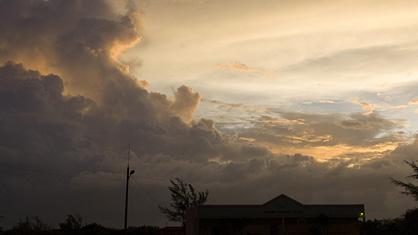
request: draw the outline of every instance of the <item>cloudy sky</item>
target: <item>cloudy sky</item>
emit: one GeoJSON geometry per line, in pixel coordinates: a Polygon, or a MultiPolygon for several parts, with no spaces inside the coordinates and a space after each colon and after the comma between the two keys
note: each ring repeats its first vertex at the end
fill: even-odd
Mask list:
{"type": "Polygon", "coordinates": [[[338,141],[326,131],[320,136],[299,122],[290,122],[283,113],[297,113],[305,124],[314,124],[303,115],[342,115],[343,120],[355,113],[378,115],[393,122],[393,126],[386,128],[378,128],[365,139],[360,139],[354,134],[345,136],[363,142],[396,134],[397,140],[375,142],[372,148],[376,150],[393,150],[400,142],[413,136],[418,126],[417,118],[418,100],[414,92],[416,84],[417,34],[415,29],[418,16],[413,13],[414,3],[406,1],[315,1],[248,1],[143,1],[143,41],[124,55],[121,60],[131,64],[131,72],[136,76],[149,81],[152,89],[168,94],[176,87],[183,84],[193,87],[203,96],[203,101],[195,116],[199,118],[209,118],[215,121],[218,129],[240,133],[250,140],[277,147],[278,151],[291,153],[302,152],[322,159],[354,151],[369,152],[371,148],[363,149],[356,144],[338,141]],[[265,118],[270,118],[280,122],[284,128],[301,129],[291,133],[273,132],[269,143],[253,135],[254,131],[265,124],[265,118]],[[283,151],[282,139],[290,136],[304,142],[319,142],[314,148],[293,149],[293,144],[283,151]]]}
{"type": "Polygon", "coordinates": [[[132,164],[137,172],[132,180],[130,224],[167,225],[167,221],[159,212],[157,206],[168,202],[167,186],[169,178],[180,177],[210,192],[209,203],[262,203],[282,192],[304,203],[365,203],[368,218],[385,218],[398,216],[416,204],[390,183],[389,177],[402,178],[410,173],[403,160],[418,160],[418,142],[415,137],[418,127],[418,35],[417,2],[404,0],[320,1],[296,0],[147,0],[139,1],[73,0],[0,0],[0,213],[3,226],[10,226],[25,216],[38,216],[52,224],[62,221],[66,214],[79,213],[88,221],[116,227],[122,226],[124,173],[128,144],[132,145],[132,164]]]}

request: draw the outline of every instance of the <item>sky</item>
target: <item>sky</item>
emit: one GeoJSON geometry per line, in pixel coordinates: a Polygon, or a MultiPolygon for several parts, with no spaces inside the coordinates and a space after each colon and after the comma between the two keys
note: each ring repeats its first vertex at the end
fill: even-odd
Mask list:
{"type": "Polygon", "coordinates": [[[63,220],[66,214],[79,213],[88,221],[115,227],[123,225],[124,173],[130,143],[131,166],[137,171],[131,180],[130,224],[170,225],[157,206],[169,203],[167,187],[171,178],[179,177],[210,193],[208,203],[262,203],[282,193],[286,194],[304,203],[365,203],[367,218],[388,218],[398,216],[417,204],[389,181],[391,177],[402,179],[411,173],[404,160],[418,160],[418,142],[416,138],[418,127],[418,70],[415,66],[418,55],[418,17],[415,13],[417,2],[376,0],[349,1],[267,0],[126,0],[121,1],[99,0],[0,0],[0,133],[0,215],[4,216],[0,224],[8,228],[26,216],[39,216],[48,223],[55,224],[63,220]]]}
{"type": "MultiPolygon", "coordinates": [[[[204,98],[196,114],[198,118],[209,118],[215,121],[220,130],[247,133],[266,116],[276,119],[283,118],[281,112],[290,112],[349,116],[353,113],[374,113],[398,123],[398,127],[379,131],[376,136],[393,135],[392,131],[402,133],[402,141],[388,142],[383,149],[393,149],[400,143],[414,135],[418,126],[415,120],[418,104],[414,90],[416,83],[417,34],[415,30],[417,18],[413,12],[413,2],[373,1],[322,1],[313,3],[309,1],[154,1],[143,2],[143,42],[130,50],[121,58],[130,65],[132,73],[150,82],[150,88],[170,95],[178,85],[186,84],[199,92],[204,98]]],[[[304,149],[303,153],[314,155],[319,159],[334,157],[341,153],[341,146],[336,146],[336,154],[325,153],[319,145],[317,149],[304,149]]],[[[358,146],[348,145],[348,153],[358,146]]],[[[290,153],[300,152],[300,148],[286,151],[290,153]]],[[[249,138],[257,140],[254,136],[242,134],[249,138]]],[[[295,134],[295,138],[306,138],[299,134],[295,134]]]]}

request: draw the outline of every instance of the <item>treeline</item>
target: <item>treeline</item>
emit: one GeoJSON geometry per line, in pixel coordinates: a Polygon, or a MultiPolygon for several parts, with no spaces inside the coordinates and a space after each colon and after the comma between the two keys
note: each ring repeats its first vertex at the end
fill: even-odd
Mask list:
{"type": "MultiPolygon", "coordinates": [[[[362,228],[363,234],[368,235],[418,235],[418,208],[408,210],[403,216],[394,219],[378,220],[370,220],[362,224],[362,228]]],[[[418,186],[417,182],[403,181],[397,179],[391,178],[391,182],[403,189],[402,193],[413,197],[416,202],[418,202],[418,186]]],[[[418,181],[418,166],[416,161],[406,161],[404,162],[412,168],[413,174],[406,177],[413,180],[418,181]]]]}
{"type": "MultiPolygon", "coordinates": [[[[80,215],[68,215],[65,222],[59,224],[58,228],[55,228],[41,221],[40,217],[28,217],[20,221],[11,229],[3,231],[0,230],[0,235],[76,235],[127,235],[159,235],[163,234],[160,228],[155,226],[151,226],[129,227],[127,232],[121,229],[108,228],[96,223],[84,224],[80,215]]],[[[418,235],[418,208],[407,211],[403,216],[393,219],[373,220],[369,220],[362,224],[362,235],[418,235]]]]}
{"type": "Polygon", "coordinates": [[[418,235],[418,207],[407,211],[403,216],[394,219],[374,220],[369,220],[362,225],[362,230],[364,235],[418,235]]]}
{"type": "Polygon", "coordinates": [[[130,235],[160,235],[160,228],[155,226],[151,226],[129,227],[127,232],[121,229],[108,228],[96,223],[84,224],[81,216],[77,215],[67,215],[67,216],[64,222],[59,224],[58,228],[54,228],[54,227],[45,223],[38,217],[27,217],[19,221],[13,228],[4,231],[0,230],[0,235],[25,235],[29,234],[38,235],[84,235],[130,235]]]}

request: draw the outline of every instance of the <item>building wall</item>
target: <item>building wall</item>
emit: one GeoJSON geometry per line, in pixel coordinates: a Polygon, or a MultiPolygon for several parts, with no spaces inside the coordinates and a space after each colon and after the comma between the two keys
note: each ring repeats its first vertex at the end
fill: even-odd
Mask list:
{"type": "Polygon", "coordinates": [[[322,225],[308,221],[302,223],[299,221],[295,222],[295,220],[289,221],[283,221],[280,219],[276,220],[268,220],[246,221],[240,220],[236,221],[226,220],[203,220],[198,223],[198,229],[193,231],[188,229],[186,235],[360,235],[360,224],[357,220],[336,222],[330,223],[326,225],[322,225]]]}

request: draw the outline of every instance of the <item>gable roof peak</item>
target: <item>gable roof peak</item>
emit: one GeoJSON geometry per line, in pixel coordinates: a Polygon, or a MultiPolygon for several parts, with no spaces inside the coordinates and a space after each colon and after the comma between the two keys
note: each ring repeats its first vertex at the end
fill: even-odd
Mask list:
{"type": "Polygon", "coordinates": [[[288,196],[284,194],[280,194],[280,195],[264,203],[263,206],[269,206],[282,205],[303,206],[303,204],[288,196]]]}

